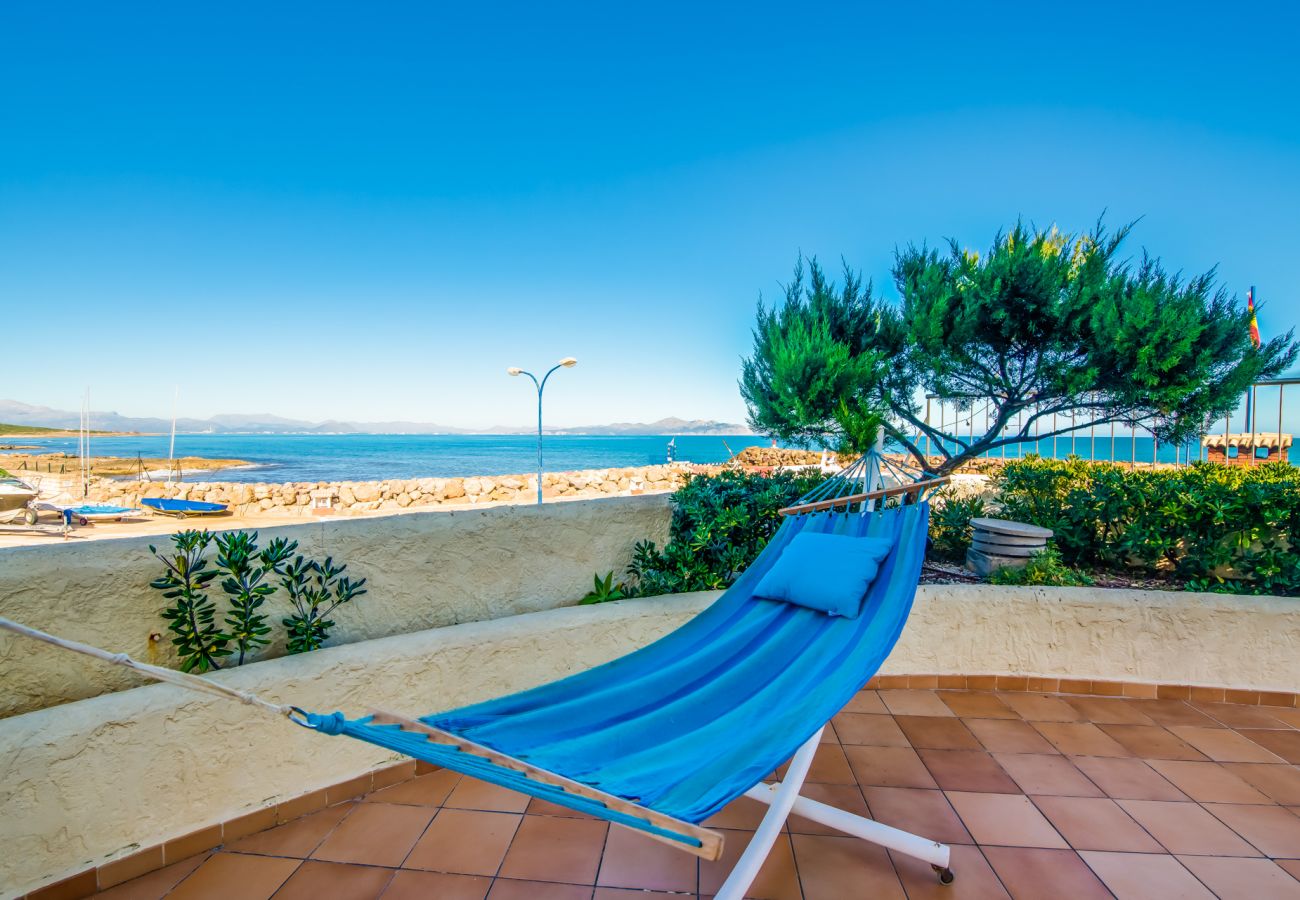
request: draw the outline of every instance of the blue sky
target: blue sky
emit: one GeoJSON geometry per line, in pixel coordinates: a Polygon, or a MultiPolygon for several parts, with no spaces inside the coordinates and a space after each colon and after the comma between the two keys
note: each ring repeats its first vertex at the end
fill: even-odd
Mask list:
{"type": "Polygon", "coordinates": [[[736,382],[758,295],[776,296],[801,250],[835,267],[842,256],[893,297],[889,269],[895,245],[951,237],[978,249],[1017,217],[1074,230],[1143,217],[1128,249],[1147,248],[1187,273],[1214,266],[1234,293],[1257,284],[1265,336],[1300,324],[1300,69],[1294,50],[1300,14],[1287,4],[1132,4],[654,5],[324,4],[7,4],[0,8],[0,308],[9,329],[29,328],[0,374],[0,396],[75,410],[88,384],[96,407],[134,415],[167,415],[178,384],[183,415],[262,411],[307,418],[414,419],[466,426],[528,422],[532,400],[505,366],[539,367],[568,354],[581,360],[548,387],[548,423],[559,425],[678,416],[743,420],[736,382]]]}

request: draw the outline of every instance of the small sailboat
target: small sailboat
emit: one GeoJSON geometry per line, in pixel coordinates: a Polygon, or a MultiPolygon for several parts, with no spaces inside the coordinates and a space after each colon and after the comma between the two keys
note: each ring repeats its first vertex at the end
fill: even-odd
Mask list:
{"type": "Polygon", "coordinates": [[[219,515],[228,512],[228,506],[224,504],[180,499],[154,498],[142,498],[140,503],[156,514],[168,515],[180,518],[195,516],[202,516],[219,515]]]}

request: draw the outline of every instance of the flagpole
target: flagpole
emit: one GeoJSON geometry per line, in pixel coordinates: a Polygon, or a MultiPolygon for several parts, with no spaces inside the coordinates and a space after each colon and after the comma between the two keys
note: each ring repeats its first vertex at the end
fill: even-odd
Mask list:
{"type": "MultiPolygon", "coordinates": [[[[1253,397],[1254,391],[1253,385],[1247,391],[1246,400],[1245,433],[1253,433],[1254,429],[1253,410],[1253,397]]],[[[1247,302],[1248,308],[1251,318],[1251,324],[1254,325],[1254,298],[1255,286],[1251,285],[1248,291],[1247,302]]],[[[1252,447],[1250,452],[1254,453],[1254,448],[1252,447]]]]}

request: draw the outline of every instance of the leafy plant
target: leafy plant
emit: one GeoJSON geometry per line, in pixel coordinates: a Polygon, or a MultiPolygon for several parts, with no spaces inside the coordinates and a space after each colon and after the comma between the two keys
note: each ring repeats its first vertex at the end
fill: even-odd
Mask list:
{"type": "Polygon", "coordinates": [[[306,559],[300,555],[281,570],[281,584],[285,589],[296,612],[282,620],[288,631],[287,650],[292,654],[319,649],[336,623],[328,618],[334,610],[366,592],[364,586],[366,579],[355,581],[341,576],[348,566],[335,566],[330,556],[322,563],[306,559]]]}
{"type": "Polygon", "coordinates": [[[613,571],[609,571],[603,578],[597,574],[593,576],[593,590],[584,595],[579,601],[579,605],[587,605],[625,599],[628,595],[625,591],[625,586],[621,583],[616,586],[613,582],[613,571]]]}
{"type": "Polygon", "coordinates": [[[203,556],[214,537],[207,531],[186,530],[172,535],[174,552],[169,555],[160,554],[152,544],[149,549],[165,566],[165,574],[151,583],[151,587],[163,591],[163,597],[173,603],[161,613],[173,635],[172,643],[181,655],[181,671],[201,673],[220,668],[219,660],[231,654],[231,636],[221,631],[216,623],[217,607],[207,595],[208,586],[218,574],[217,570],[207,568],[207,559],[203,556]]]}
{"type": "Polygon", "coordinates": [[[989,577],[990,583],[998,585],[1042,586],[1089,586],[1093,584],[1092,578],[1086,574],[1066,566],[1062,561],[1059,551],[1054,546],[1048,546],[1032,556],[1023,568],[1004,567],[996,570],[989,577]]]}
{"type": "Polygon", "coordinates": [[[283,620],[290,654],[319,648],[335,623],[327,617],[337,608],[364,592],[365,579],[354,581],[343,576],[346,566],[335,566],[329,557],[321,564],[299,555],[289,563],[298,542],[276,537],[260,550],[257,544],[258,532],[231,532],[215,535],[206,531],[187,530],[172,535],[173,551],[164,555],[151,545],[149,549],[164,565],[165,573],[151,583],[171,604],[161,613],[173,635],[172,642],[181,657],[181,671],[202,673],[219,668],[237,653],[234,664],[239,665],[271,642],[271,628],[262,607],[278,588],[271,576],[278,576],[296,612],[283,620]],[[220,587],[229,601],[222,627],[218,623],[218,605],[207,595],[213,581],[221,575],[220,587]],[[217,566],[210,568],[205,554],[215,541],[217,566]]]}
{"type": "Polygon", "coordinates": [[[281,538],[274,539],[260,552],[257,547],[258,532],[228,532],[216,536],[217,566],[227,574],[220,585],[230,599],[230,611],[224,620],[238,652],[237,664],[243,665],[247,654],[269,644],[270,626],[266,624],[267,616],[259,611],[268,596],[274,593],[276,586],[267,579],[268,574],[282,574],[284,564],[297,547],[297,542],[281,538]]]}
{"type": "Polygon", "coordinates": [[[779,509],[790,505],[827,477],[818,472],[779,472],[768,475],[729,470],[713,476],[693,476],[673,497],[673,513],[668,542],[661,551],[653,541],[637,542],[628,572],[635,584],[624,592],[640,596],[725,588],[756,558],[780,525],[779,509]]]}
{"type": "Polygon", "coordinates": [[[962,497],[949,488],[936,494],[932,502],[929,523],[929,534],[932,551],[936,557],[954,562],[963,561],[971,543],[971,520],[985,515],[986,505],[983,497],[977,495],[962,497]]]}
{"type": "Polygon", "coordinates": [[[1163,443],[1178,443],[1234,409],[1250,383],[1280,373],[1298,357],[1291,332],[1256,347],[1251,342],[1247,310],[1215,283],[1214,271],[1183,280],[1146,255],[1133,264],[1119,255],[1130,226],[1110,234],[1099,224],[1088,234],[1069,235],[1019,224],[997,236],[983,256],[950,241],[944,250],[910,246],[895,253],[893,276],[900,300],[888,303],[846,265],[841,286],[828,279],[816,262],[799,261],[782,301],[769,309],[760,301],[755,324],[753,355],[744,361],[741,386],[754,430],[794,441],[860,443],[867,412],[880,413],[888,437],[911,453],[923,468],[943,475],[992,450],[1117,421],[1151,428],[1163,443]],[[926,421],[917,398],[935,396],[971,415],[974,403],[988,403],[988,428],[980,435],[926,421]]]}

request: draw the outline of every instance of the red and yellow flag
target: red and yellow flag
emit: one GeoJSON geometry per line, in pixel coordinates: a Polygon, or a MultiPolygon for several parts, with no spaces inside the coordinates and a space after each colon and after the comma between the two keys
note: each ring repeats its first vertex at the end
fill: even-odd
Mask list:
{"type": "Polygon", "coordinates": [[[1261,347],[1261,341],[1259,329],[1255,311],[1252,286],[1248,291],[1247,296],[1247,309],[1249,317],[1249,326],[1251,342],[1255,348],[1261,347]]]}

